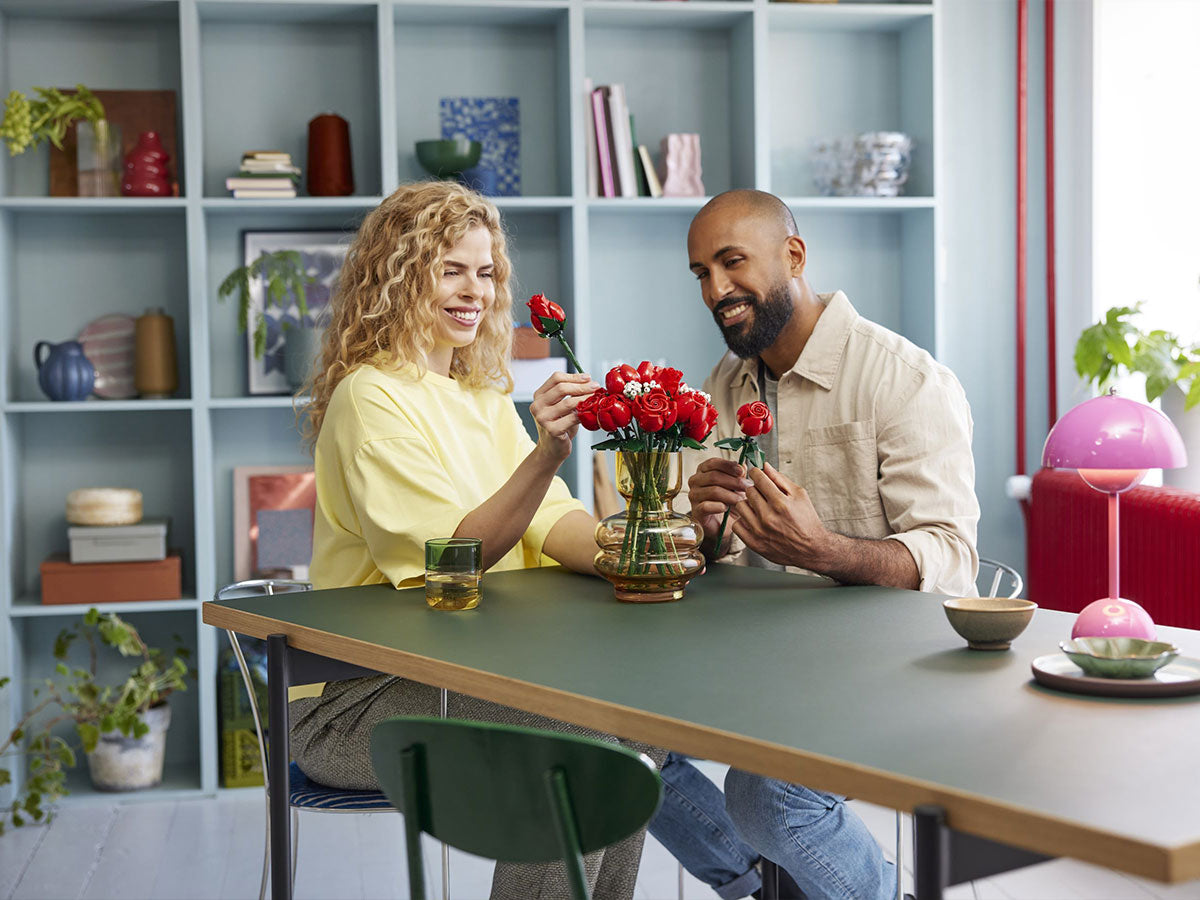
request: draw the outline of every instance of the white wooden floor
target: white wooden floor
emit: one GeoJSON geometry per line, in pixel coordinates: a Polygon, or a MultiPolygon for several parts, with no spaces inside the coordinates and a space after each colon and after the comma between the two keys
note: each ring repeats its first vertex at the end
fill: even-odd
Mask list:
{"type": "MultiPolygon", "coordinates": [[[[257,897],[263,848],[264,804],[260,792],[248,790],[224,792],[214,799],[167,802],[77,804],[64,807],[50,826],[18,828],[0,838],[0,898],[59,900],[70,898],[149,898],[156,900],[257,897]]],[[[310,813],[300,815],[300,851],[295,893],[298,900],[408,897],[401,825],[399,815],[338,815],[310,813]]],[[[1159,898],[1200,900],[1200,882],[1176,886],[1161,885],[1069,860],[1059,860],[952,889],[947,900],[1148,900],[1159,898]]],[[[648,838],[637,885],[636,900],[675,900],[678,896],[677,865],[655,840],[648,838]]],[[[451,897],[455,900],[485,900],[490,882],[491,862],[455,852],[451,856],[451,897]]],[[[889,810],[853,802],[885,849],[894,845],[894,817],[889,810]]],[[[425,852],[429,895],[440,896],[440,859],[438,845],[429,840],[425,852]]],[[[685,875],[685,900],[716,897],[709,887],[685,875]]],[[[723,767],[702,765],[719,782],[723,767]]]]}

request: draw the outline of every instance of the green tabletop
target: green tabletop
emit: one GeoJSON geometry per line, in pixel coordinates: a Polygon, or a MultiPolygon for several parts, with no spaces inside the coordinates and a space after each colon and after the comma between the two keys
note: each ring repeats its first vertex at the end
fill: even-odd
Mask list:
{"type": "MultiPolygon", "coordinates": [[[[938,595],[874,587],[833,587],[818,579],[719,564],[692,582],[681,602],[649,605],[618,604],[608,583],[555,568],[486,575],[480,607],[456,614],[428,609],[421,588],[397,591],[385,585],[206,603],[204,621],[259,637],[282,631],[292,645],[758,771],[906,810],[921,802],[941,803],[955,828],[1055,855],[1067,855],[1170,882],[1200,877],[1200,697],[1128,700],[1088,697],[1046,690],[1031,681],[1030,662],[1068,636],[1074,616],[1040,609],[1009,652],[969,651],[945,618],[938,595]]],[[[1200,656],[1200,632],[1162,627],[1159,635],[1178,644],[1185,655],[1200,656]]]]}

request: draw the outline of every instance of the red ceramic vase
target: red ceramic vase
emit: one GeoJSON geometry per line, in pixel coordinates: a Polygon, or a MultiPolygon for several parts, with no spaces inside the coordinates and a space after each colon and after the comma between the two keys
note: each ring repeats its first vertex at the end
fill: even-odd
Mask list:
{"type": "Polygon", "coordinates": [[[150,131],[140,133],[137,145],[125,156],[122,184],[122,194],[126,196],[171,196],[171,191],[168,166],[170,158],[163,147],[158,133],[150,131]]]}

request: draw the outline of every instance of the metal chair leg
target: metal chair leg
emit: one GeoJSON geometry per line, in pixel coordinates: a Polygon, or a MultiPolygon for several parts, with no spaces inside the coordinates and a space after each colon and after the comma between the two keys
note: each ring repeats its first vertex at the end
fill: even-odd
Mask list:
{"type": "Polygon", "coordinates": [[[899,810],[895,810],[896,828],[895,836],[896,896],[897,900],[903,900],[904,896],[903,889],[903,856],[904,852],[903,841],[903,813],[899,810]]]}
{"type": "MultiPolygon", "coordinates": [[[[442,900],[450,900],[449,893],[449,846],[443,841],[441,847],[442,891],[442,900]]],[[[440,717],[444,719],[448,718],[448,690],[443,687],[440,691],[440,717]]]]}
{"type": "MultiPolygon", "coordinates": [[[[268,826],[264,831],[264,853],[260,886],[259,900],[265,900],[269,872],[270,856],[270,832],[268,826]]],[[[264,796],[266,799],[266,820],[269,824],[270,811],[269,806],[269,798],[264,790],[264,796]]]]}
{"type": "Polygon", "coordinates": [[[677,874],[678,896],[678,900],[684,900],[684,868],[681,863],[677,863],[678,870],[677,874]]]}
{"type": "Polygon", "coordinates": [[[292,827],[292,840],[291,871],[292,883],[294,886],[297,867],[298,855],[299,831],[299,821],[297,808],[293,807],[291,811],[292,827]]]}

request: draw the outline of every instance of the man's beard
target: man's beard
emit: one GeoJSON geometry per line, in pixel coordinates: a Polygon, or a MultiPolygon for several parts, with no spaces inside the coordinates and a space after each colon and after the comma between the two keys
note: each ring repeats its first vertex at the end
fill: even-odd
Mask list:
{"type": "Polygon", "coordinates": [[[791,297],[786,284],[780,284],[770,290],[761,302],[751,296],[731,297],[721,301],[712,311],[728,349],[740,358],[746,359],[758,356],[773,344],[789,321],[793,312],[791,297]],[[740,303],[749,303],[752,308],[752,316],[748,324],[740,323],[729,328],[724,327],[721,315],[722,311],[740,303]]]}

